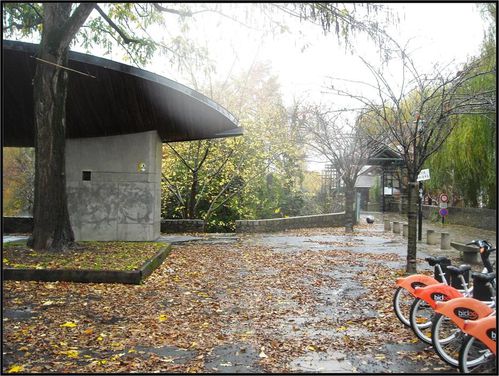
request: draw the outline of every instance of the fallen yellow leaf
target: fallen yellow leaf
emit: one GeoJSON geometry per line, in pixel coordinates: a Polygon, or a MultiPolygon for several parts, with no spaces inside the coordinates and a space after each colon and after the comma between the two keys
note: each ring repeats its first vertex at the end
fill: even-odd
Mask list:
{"type": "Polygon", "coordinates": [[[70,327],[70,328],[78,326],[77,325],[77,324],[73,322],[66,322],[66,323],[59,325],[62,327],[70,327]]]}
{"type": "Polygon", "coordinates": [[[79,356],[79,352],[76,350],[69,350],[61,352],[61,354],[65,354],[67,357],[72,358],[78,358],[79,356]]]}
{"type": "Polygon", "coordinates": [[[314,351],[318,350],[315,348],[317,347],[312,346],[314,345],[309,345],[308,347],[307,345],[307,350],[314,351]]]}
{"type": "Polygon", "coordinates": [[[169,317],[165,314],[161,314],[159,317],[159,321],[162,322],[167,320],[168,318],[169,317]]]}
{"type": "Polygon", "coordinates": [[[24,370],[24,366],[20,365],[12,365],[7,371],[7,373],[15,373],[22,372],[24,370]]]}

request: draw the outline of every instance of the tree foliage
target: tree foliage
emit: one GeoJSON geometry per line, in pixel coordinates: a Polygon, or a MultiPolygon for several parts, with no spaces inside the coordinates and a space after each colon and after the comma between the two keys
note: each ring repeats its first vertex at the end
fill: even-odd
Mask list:
{"type": "Polygon", "coordinates": [[[171,144],[164,148],[163,215],[175,217],[204,219],[211,229],[233,229],[233,220],[241,218],[268,218],[300,214],[303,202],[299,185],[301,178],[301,149],[296,140],[296,135],[282,101],[277,78],[271,74],[270,66],[256,63],[248,72],[244,72],[222,83],[211,83],[211,96],[237,116],[245,131],[245,136],[241,138],[180,143],[171,144]]]}
{"type": "Polygon", "coordinates": [[[2,188],[3,214],[7,216],[32,215],[34,196],[33,190],[34,184],[34,150],[30,148],[3,148],[3,154],[2,177],[3,181],[2,188]]]}
{"type": "MultiPolygon", "coordinates": [[[[495,110],[488,113],[459,115],[456,120],[457,125],[438,153],[431,157],[426,166],[431,170],[431,180],[427,182],[427,187],[436,196],[440,191],[445,191],[450,195],[454,205],[461,205],[477,207],[481,204],[490,208],[495,208],[497,203],[496,144],[497,133],[496,128],[496,76],[490,74],[475,77],[463,88],[463,92],[474,91],[490,92],[490,105],[495,110]]],[[[492,19],[491,26],[482,45],[481,54],[475,60],[480,62],[482,69],[486,71],[496,70],[495,16],[496,4],[484,4],[485,15],[492,19]]]]}

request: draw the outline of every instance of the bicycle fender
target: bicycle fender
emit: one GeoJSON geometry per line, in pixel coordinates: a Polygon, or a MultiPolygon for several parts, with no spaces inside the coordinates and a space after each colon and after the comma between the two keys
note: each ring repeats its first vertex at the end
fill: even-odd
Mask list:
{"type": "Polygon", "coordinates": [[[436,306],[435,311],[448,317],[462,330],[463,330],[465,320],[470,320],[474,321],[488,316],[495,311],[482,301],[467,297],[460,298],[456,298],[445,302],[436,302],[436,306]]]}
{"type": "Polygon", "coordinates": [[[463,296],[458,290],[453,287],[443,283],[439,283],[432,285],[415,289],[414,296],[418,297],[430,305],[432,309],[436,309],[436,301],[446,301],[463,296]]]}
{"type": "Polygon", "coordinates": [[[491,316],[474,321],[466,320],[464,324],[464,332],[478,339],[483,343],[491,350],[494,355],[496,355],[497,348],[496,337],[497,330],[496,329],[497,324],[497,320],[496,316],[491,316]]]}
{"type": "Polygon", "coordinates": [[[414,295],[414,291],[416,287],[422,287],[430,285],[438,284],[439,282],[433,277],[421,274],[415,274],[409,276],[395,279],[398,286],[403,288],[413,295],[414,295]]]}

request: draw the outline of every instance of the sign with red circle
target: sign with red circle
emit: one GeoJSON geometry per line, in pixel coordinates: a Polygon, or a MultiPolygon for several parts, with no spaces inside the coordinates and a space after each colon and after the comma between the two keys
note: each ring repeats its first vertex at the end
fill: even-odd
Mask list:
{"type": "Polygon", "coordinates": [[[439,211],[440,216],[444,217],[448,215],[448,210],[445,208],[441,208],[439,211]]]}
{"type": "Polygon", "coordinates": [[[444,202],[444,203],[448,202],[449,199],[447,194],[443,193],[439,196],[440,202],[444,202]]]}

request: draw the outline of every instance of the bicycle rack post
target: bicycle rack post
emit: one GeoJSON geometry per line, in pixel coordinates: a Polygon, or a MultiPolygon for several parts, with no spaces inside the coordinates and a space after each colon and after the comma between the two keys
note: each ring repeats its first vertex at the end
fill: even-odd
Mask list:
{"type": "Polygon", "coordinates": [[[427,232],[427,244],[432,245],[438,244],[437,243],[437,239],[436,241],[437,233],[433,230],[428,229],[427,232]]]}
{"type": "Polygon", "coordinates": [[[386,232],[391,231],[391,224],[390,220],[385,219],[384,222],[384,231],[386,232]]]}
{"type": "Polygon", "coordinates": [[[441,235],[441,243],[440,247],[443,251],[444,250],[450,249],[450,234],[446,232],[442,232],[441,235]]]}
{"type": "Polygon", "coordinates": [[[400,229],[400,222],[394,221],[393,224],[393,232],[399,234],[400,234],[401,230],[400,229]]]}

